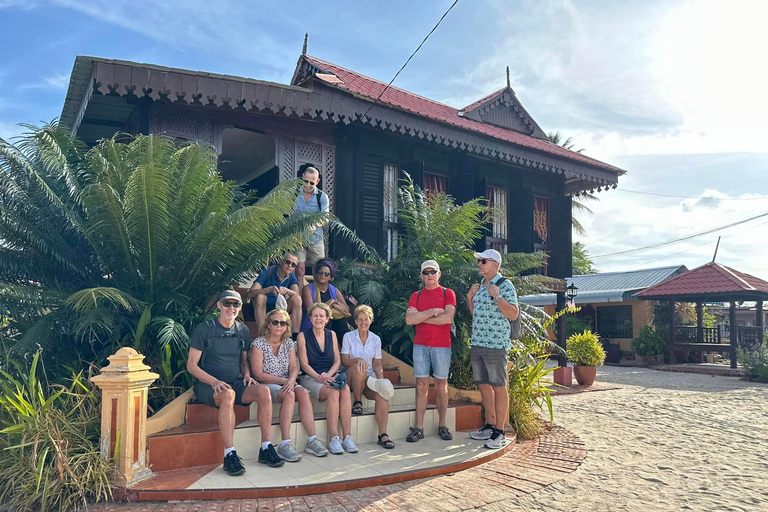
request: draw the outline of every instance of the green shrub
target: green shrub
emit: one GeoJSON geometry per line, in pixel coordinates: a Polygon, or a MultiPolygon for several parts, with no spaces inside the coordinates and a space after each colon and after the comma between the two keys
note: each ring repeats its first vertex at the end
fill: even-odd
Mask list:
{"type": "Polygon", "coordinates": [[[568,315],[566,318],[566,338],[574,334],[583,332],[590,329],[592,326],[591,322],[573,315],[568,315]]]}
{"type": "Polygon", "coordinates": [[[640,330],[637,336],[632,340],[631,345],[632,351],[639,356],[651,356],[660,355],[666,353],[668,349],[667,340],[649,326],[643,326],[640,330]]]}
{"type": "Polygon", "coordinates": [[[566,354],[569,360],[581,366],[594,366],[603,365],[606,355],[597,335],[588,330],[581,333],[571,335],[566,341],[566,354]]]}
{"type": "Polygon", "coordinates": [[[768,346],[764,343],[749,351],[741,349],[739,351],[738,360],[745,368],[747,372],[747,379],[768,383],[768,346]]]}
{"type": "Polygon", "coordinates": [[[51,386],[37,377],[39,357],[38,351],[28,369],[13,361],[9,366],[16,370],[15,374],[1,370],[0,395],[0,446],[2,453],[0,460],[0,508],[17,511],[36,510],[75,510],[86,508],[89,502],[111,499],[112,493],[109,480],[113,467],[102,458],[99,449],[100,423],[99,399],[81,372],[71,377],[69,386],[51,386]]]}

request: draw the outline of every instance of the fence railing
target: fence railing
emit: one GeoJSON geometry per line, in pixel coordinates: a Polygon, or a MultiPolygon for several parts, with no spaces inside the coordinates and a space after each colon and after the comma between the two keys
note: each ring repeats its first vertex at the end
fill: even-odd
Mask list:
{"type": "MultiPolygon", "coordinates": [[[[675,342],[680,343],[697,343],[697,326],[675,326],[675,342]]],[[[728,342],[728,340],[723,338],[720,334],[720,326],[709,328],[706,327],[702,328],[703,332],[703,343],[722,343],[723,341],[728,342]]]]}
{"type": "Polygon", "coordinates": [[[738,326],[738,343],[739,347],[749,350],[761,344],[763,340],[763,329],[759,327],[747,326],[738,326]]]}

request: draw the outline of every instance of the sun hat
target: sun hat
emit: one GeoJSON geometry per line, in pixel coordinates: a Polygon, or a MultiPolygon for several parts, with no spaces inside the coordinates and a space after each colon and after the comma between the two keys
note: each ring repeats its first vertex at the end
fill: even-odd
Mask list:
{"type": "Polygon", "coordinates": [[[376,392],[386,400],[390,400],[394,395],[395,391],[393,385],[389,379],[377,379],[373,376],[369,376],[367,382],[367,386],[372,390],[376,392]]]}
{"type": "Polygon", "coordinates": [[[226,290],[219,296],[218,302],[221,302],[227,299],[235,300],[242,303],[242,299],[241,295],[237,291],[231,290],[226,290]]]}
{"type": "Polygon", "coordinates": [[[487,249],[481,253],[475,252],[474,255],[475,259],[490,259],[499,263],[501,263],[501,256],[499,252],[493,249],[487,249]]]}
{"type": "Polygon", "coordinates": [[[422,271],[427,268],[432,268],[440,272],[440,268],[438,263],[434,260],[425,260],[421,265],[421,271],[422,271]]]}

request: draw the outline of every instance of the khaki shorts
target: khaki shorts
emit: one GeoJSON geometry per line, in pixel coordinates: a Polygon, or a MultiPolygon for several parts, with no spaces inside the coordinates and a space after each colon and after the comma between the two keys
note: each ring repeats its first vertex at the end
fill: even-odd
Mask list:
{"type": "Polygon", "coordinates": [[[325,249],[324,242],[322,241],[297,251],[295,252],[299,262],[306,262],[313,266],[316,262],[325,257],[325,249]]]}

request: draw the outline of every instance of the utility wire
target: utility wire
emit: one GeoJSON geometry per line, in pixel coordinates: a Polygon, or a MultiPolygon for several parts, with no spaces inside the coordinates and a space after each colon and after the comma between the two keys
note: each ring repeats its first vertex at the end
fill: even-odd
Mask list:
{"type": "Polygon", "coordinates": [[[438,27],[449,13],[457,4],[459,0],[455,0],[447,10],[441,17],[436,24],[425,37],[413,53],[408,58],[406,61],[374,101],[366,111],[362,118],[364,119],[370,111],[378,102],[386,91],[391,85],[425,43],[427,40],[438,27]]]}
{"type": "Polygon", "coordinates": [[[638,252],[664,246],[673,244],[692,239],[724,229],[738,225],[760,218],[768,216],[768,212],[767,212],[729,224],[715,228],[677,238],[638,248],[621,251],[594,256],[590,259],[595,260],[638,252]]]}
{"type": "Polygon", "coordinates": [[[768,200],[768,196],[764,196],[743,198],[724,198],[708,196],[687,196],[666,194],[647,192],[630,190],[617,188],[616,191],[622,192],[653,196],[664,197],[688,199],[705,199],[728,200],[733,201],[756,200],[768,200]]]}

